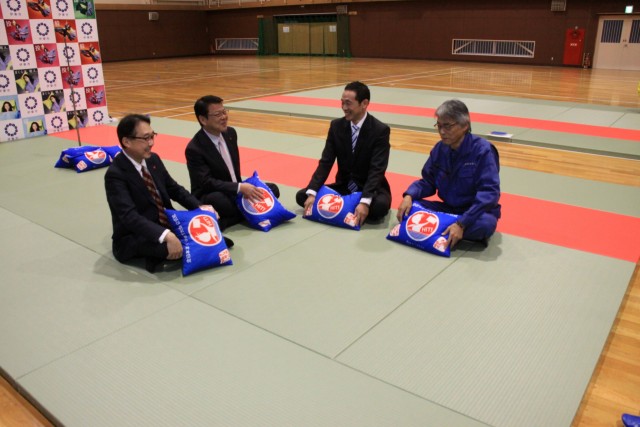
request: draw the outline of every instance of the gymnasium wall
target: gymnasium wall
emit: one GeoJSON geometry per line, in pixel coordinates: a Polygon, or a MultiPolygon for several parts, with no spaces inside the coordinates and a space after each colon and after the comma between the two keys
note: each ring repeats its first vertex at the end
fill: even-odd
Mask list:
{"type": "MultiPolygon", "coordinates": [[[[100,34],[102,53],[105,62],[137,59],[160,58],[203,55],[209,53],[209,41],[207,12],[199,11],[161,10],[157,21],[149,21],[149,10],[107,10],[97,7],[97,17],[100,34]]],[[[254,30],[257,34],[257,23],[254,30]]]]}
{"type": "MultiPolygon", "coordinates": [[[[397,1],[347,4],[350,14],[351,52],[354,57],[369,57],[403,59],[432,59],[483,62],[501,62],[546,65],[562,65],[565,31],[576,26],[586,29],[585,51],[593,54],[599,13],[623,13],[625,5],[638,3],[638,0],[567,0],[566,12],[554,12],[550,10],[551,0],[459,0],[444,2],[440,0],[422,0],[418,1],[397,1]],[[531,40],[536,42],[536,53],[533,59],[500,57],[451,56],[451,38],[473,38],[509,40],[531,40]]],[[[266,18],[276,15],[325,13],[336,11],[336,3],[219,10],[160,11],[160,21],[148,21],[148,10],[103,10],[98,6],[98,22],[105,61],[214,54],[215,38],[232,37],[258,37],[258,14],[266,18]]],[[[635,8],[640,11],[640,4],[635,4],[635,8]]]]}

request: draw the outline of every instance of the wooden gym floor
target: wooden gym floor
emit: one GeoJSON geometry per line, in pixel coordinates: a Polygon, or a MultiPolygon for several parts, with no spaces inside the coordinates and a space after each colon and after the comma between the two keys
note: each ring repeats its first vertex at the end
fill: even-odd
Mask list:
{"type": "MultiPolygon", "coordinates": [[[[104,64],[107,98],[110,115],[117,118],[131,111],[155,116],[194,121],[192,107],[194,100],[207,93],[221,96],[228,104],[267,96],[293,93],[339,86],[353,80],[361,80],[372,86],[519,98],[523,101],[532,100],[558,101],[618,107],[636,112],[640,111],[640,97],[637,91],[640,72],[552,67],[534,67],[509,65],[397,60],[270,57],[200,57],[104,64]]],[[[638,264],[598,364],[572,426],[619,426],[621,412],[639,413],[640,408],[640,276],[638,264]]],[[[495,141],[501,153],[501,162],[504,166],[640,188],[640,160],[596,155],[576,151],[559,150],[495,141]]],[[[328,120],[234,110],[229,122],[233,126],[318,138],[326,136],[328,120]]],[[[10,387],[4,384],[0,396],[0,421],[8,425],[48,425],[42,418],[29,420],[28,404],[12,402],[10,387]]],[[[427,154],[437,139],[437,134],[395,127],[392,132],[392,146],[396,149],[427,154]]],[[[376,102],[376,93],[372,92],[372,102],[376,102]]]]}

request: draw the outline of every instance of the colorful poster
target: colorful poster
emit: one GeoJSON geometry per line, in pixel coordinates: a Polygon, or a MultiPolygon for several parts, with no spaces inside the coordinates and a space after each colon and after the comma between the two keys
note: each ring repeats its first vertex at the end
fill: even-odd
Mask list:
{"type": "Polygon", "coordinates": [[[0,142],[37,136],[106,123],[110,121],[108,112],[97,26],[94,0],[0,0],[0,22],[4,28],[0,30],[0,120],[0,142]]]}

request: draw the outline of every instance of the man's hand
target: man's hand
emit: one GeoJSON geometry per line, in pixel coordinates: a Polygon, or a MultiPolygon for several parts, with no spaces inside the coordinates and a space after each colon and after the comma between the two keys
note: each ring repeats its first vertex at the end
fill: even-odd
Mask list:
{"type": "Polygon", "coordinates": [[[182,257],[183,248],[181,242],[173,232],[169,232],[165,237],[165,241],[167,244],[168,253],[167,260],[176,260],[182,257]]]}
{"type": "Polygon", "coordinates": [[[397,212],[397,218],[399,222],[403,221],[404,217],[408,215],[411,209],[412,203],[412,197],[408,195],[406,195],[399,206],[397,212]]]}
{"type": "Polygon", "coordinates": [[[219,219],[219,215],[215,209],[210,205],[200,205],[199,207],[200,209],[214,213],[216,217],[216,219],[219,219]]]}
{"type": "Polygon", "coordinates": [[[244,198],[248,200],[253,203],[259,202],[263,199],[263,195],[262,190],[258,187],[248,183],[241,183],[239,187],[239,191],[243,194],[244,198]]]}
{"type": "Polygon", "coordinates": [[[456,222],[443,231],[442,235],[450,234],[447,240],[447,244],[452,250],[461,239],[462,241],[464,229],[456,222]]]}
{"type": "Polygon", "coordinates": [[[368,205],[364,203],[359,203],[356,207],[354,213],[358,222],[358,225],[362,226],[368,216],[369,212],[369,205],[368,205]]]}
{"type": "Polygon", "coordinates": [[[305,215],[309,209],[309,211],[311,210],[316,198],[314,195],[308,195],[308,196],[304,203],[304,209],[305,215]]]}

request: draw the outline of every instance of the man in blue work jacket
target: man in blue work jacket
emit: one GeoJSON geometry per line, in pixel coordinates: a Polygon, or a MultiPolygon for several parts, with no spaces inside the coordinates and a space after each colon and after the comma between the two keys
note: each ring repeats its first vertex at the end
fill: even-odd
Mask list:
{"type": "Polygon", "coordinates": [[[485,139],[472,134],[468,108],[463,102],[454,99],[446,101],[438,107],[435,113],[437,129],[442,139],[434,147],[422,170],[422,178],[413,182],[403,194],[403,199],[398,209],[397,217],[400,222],[409,213],[413,202],[417,201],[427,209],[459,215],[458,221],[444,231],[442,235],[448,235],[447,244],[452,248],[462,239],[480,242],[486,246],[489,239],[496,229],[497,222],[501,215],[500,196],[499,161],[498,153],[494,146],[485,139]],[[441,201],[423,200],[437,193],[441,201]]]}

